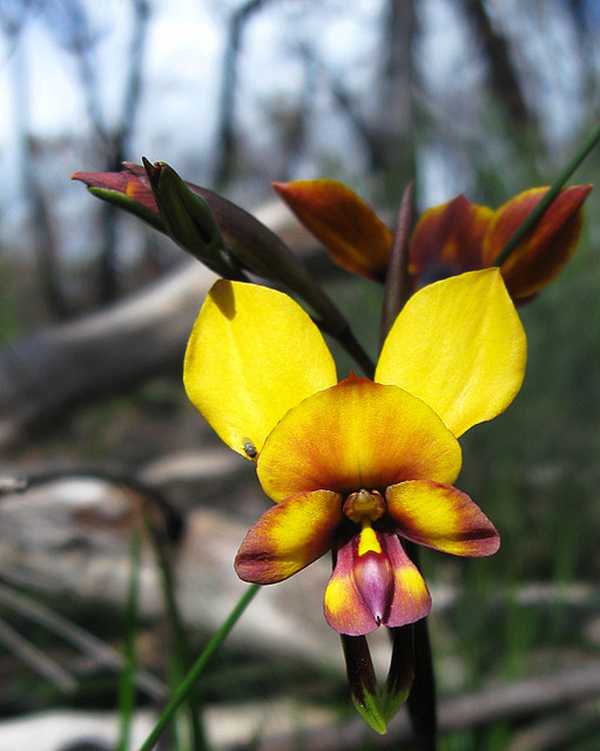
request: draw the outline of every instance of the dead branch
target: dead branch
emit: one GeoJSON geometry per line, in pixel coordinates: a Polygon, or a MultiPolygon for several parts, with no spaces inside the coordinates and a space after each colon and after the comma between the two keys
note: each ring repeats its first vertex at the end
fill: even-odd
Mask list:
{"type": "MultiPolygon", "coordinates": [[[[28,427],[49,421],[70,407],[120,392],[157,374],[180,367],[187,337],[197,311],[215,277],[207,268],[195,262],[186,262],[177,270],[156,284],[124,301],[74,321],[39,331],[16,342],[0,351],[0,446],[14,442],[24,435],[28,427]]],[[[257,216],[285,240],[305,250],[314,247],[314,243],[282,204],[274,202],[257,211],[257,216]]]]}
{"type": "Polygon", "coordinates": [[[77,684],[73,676],[60,665],[22,636],[7,623],[0,618],[0,643],[34,671],[52,683],[60,690],[64,692],[69,692],[75,690],[77,684]]]}
{"type": "MultiPolygon", "coordinates": [[[[0,584],[0,604],[14,611],[53,632],[93,659],[96,664],[118,671],[122,668],[124,660],[120,653],[88,631],[35,600],[4,585],[0,584]]],[[[163,700],[166,695],[166,687],[158,678],[144,670],[138,670],[136,674],[136,683],[143,691],[156,700],[163,700]]]]}

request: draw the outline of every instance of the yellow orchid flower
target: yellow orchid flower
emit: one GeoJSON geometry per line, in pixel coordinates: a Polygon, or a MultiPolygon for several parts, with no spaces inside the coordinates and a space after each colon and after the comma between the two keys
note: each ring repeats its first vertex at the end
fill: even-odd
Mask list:
{"type": "Polygon", "coordinates": [[[493,418],[507,408],[522,384],[526,359],[526,338],[517,313],[497,268],[457,275],[422,288],[407,303],[386,337],[373,380],[351,376],[338,383],[335,364],[319,330],[307,314],[287,295],[258,285],[221,280],[213,286],[196,320],[185,356],[184,379],[187,395],[226,444],[256,464],[258,479],[265,493],[276,504],[264,513],[242,542],[234,565],[240,578],[265,585],[286,579],[332,549],[337,560],[323,600],[328,624],[342,634],[363,635],[383,624],[394,628],[426,617],[432,605],[426,584],[402,548],[402,538],[462,557],[491,555],[499,548],[499,533],[470,497],[453,486],[461,467],[461,450],[457,439],[473,425],[493,418]]]}

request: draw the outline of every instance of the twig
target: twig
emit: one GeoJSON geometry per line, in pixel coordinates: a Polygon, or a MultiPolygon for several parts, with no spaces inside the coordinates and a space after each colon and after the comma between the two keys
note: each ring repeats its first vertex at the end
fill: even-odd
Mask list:
{"type": "Polygon", "coordinates": [[[77,687],[77,682],[66,670],[23,637],[8,624],[0,618],[0,642],[33,670],[57,686],[60,691],[67,692],[73,691],[77,687]]]}
{"type": "MultiPolygon", "coordinates": [[[[115,670],[121,670],[123,663],[123,658],[117,651],[96,637],[91,633],[31,598],[19,593],[0,583],[0,604],[4,605],[53,632],[92,658],[99,664],[115,670]]],[[[166,687],[159,679],[147,671],[140,670],[136,671],[136,683],[147,695],[156,700],[163,700],[167,692],[166,687]]]]}

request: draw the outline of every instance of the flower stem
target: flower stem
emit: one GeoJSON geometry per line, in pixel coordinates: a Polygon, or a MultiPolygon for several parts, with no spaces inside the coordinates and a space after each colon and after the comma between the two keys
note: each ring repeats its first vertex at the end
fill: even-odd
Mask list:
{"type": "Polygon", "coordinates": [[[141,538],[139,529],[134,529],[130,543],[130,576],[126,620],[127,618],[127,633],[124,652],[124,664],[120,676],[119,689],[120,738],[117,747],[119,751],[129,751],[130,745],[131,720],[135,704],[136,687],[135,680],[137,658],[135,641],[138,613],[138,605],[140,570],[140,556],[141,538]]]}
{"type": "MultiPolygon", "coordinates": [[[[408,710],[415,739],[415,747],[420,751],[435,751],[437,747],[437,719],[435,678],[427,617],[413,624],[414,634],[414,642],[415,676],[411,691],[407,700],[408,710]]],[[[405,540],[404,543],[408,556],[419,569],[419,550],[418,546],[405,540]]]]}
{"type": "Polygon", "coordinates": [[[511,254],[519,244],[536,226],[560,192],[567,181],[581,164],[600,140],[600,123],[592,131],[578,152],[559,174],[543,198],[511,237],[495,260],[495,265],[500,266],[505,263],[511,254]]]}
{"type": "Polygon", "coordinates": [[[248,587],[229,615],[208,643],[174,693],[169,702],[161,714],[154,728],[138,751],[150,751],[154,746],[180,706],[187,699],[210,659],[225,640],[251,601],[257,593],[260,587],[256,584],[248,587]]]}
{"type": "MultiPolygon", "coordinates": [[[[437,740],[437,718],[435,680],[427,619],[425,618],[407,627],[403,637],[407,637],[410,630],[414,636],[414,678],[407,701],[408,710],[418,751],[435,751],[437,740]]],[[[380,332],[381,346],[396,317],[410,296],[410,289],[408,272],[410,231],[413,219],[414,185],[411,181],[404,191],[398,215],[395,237],[386,280],[380,332]]],[[[419,567],[419,547],[408,541],[403,541],[407,553],[415,565],[419,567]]],[[[398,674],[399,668],[397,664],[391,675],[398,674]]]]}
{"type": "MultiPolygon", "coordinates": [[[[160,574],[163,595],[173,651],[172,660],[172,672],[181,680],[192,663],[192,655],[189,640],[179,610],[175,594],[175,585],[169,552],[165,541],[147,516],[146,525],[153,548],[160,574]]],[[[187,715],[192,751],[210,751],[201,714],[202,710],[201,703],[193,690],[188,698],[188,710],[187,715]]]]}

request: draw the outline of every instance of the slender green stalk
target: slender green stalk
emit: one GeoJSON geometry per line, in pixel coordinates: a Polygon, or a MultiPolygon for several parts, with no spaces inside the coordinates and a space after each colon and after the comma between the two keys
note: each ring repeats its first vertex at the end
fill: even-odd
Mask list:
{"type": "Polygon", "coordinates": [[[560,192],[567,181],[581,164],[600,140],[600,123],[592,131],[578,152],[559,174],[543,198],[506,244],[495,261],[495,265],[500,266],[504,263],[519,244],[536,226],[560,192]]]}
{"type": "MultiPolygon", "coordinates": [[[[177,676],[182,679],[192,663],[192,651],[179,610],[175,595],[175,588],[171,563],[164,543],[159,537],[151,522],[146,519],[146,526],[149,532],[161,578],[161,584],[173,649],[172,682],[175,682],[177,676]]],[[[193,692],[189,695],[188,708],[188,718],[192,747],[192,751],[209,751],[209,746],[201,717],[200,702],[193,692]]]]}
{"type": "Polygon", "coordinates": [[[187,700],[195,685],[209,661],[225,640],[251,601],[260,589],[260,585],[255,584],[248,587],[229,615],[208,643],[195,662],[163,711],[151,733],[138,751],[151,751],[165,729],[182,703],[187,700]]]}
{"type": "Polygon", "coordinates": [[[126,630],[127,634],[124,652],[124,664],[120,675],[119,692],[120,737],[117,747],[118,751],[130,751],[131,720],[135,705],[136,685],[135,687],[137,658],[135,640],[137,625],[138,602],[140,574],[140,558],[141,538],[139,529],[134,529],[130,543],[130,574],[126,620],[127,626],[126,630]]]}

